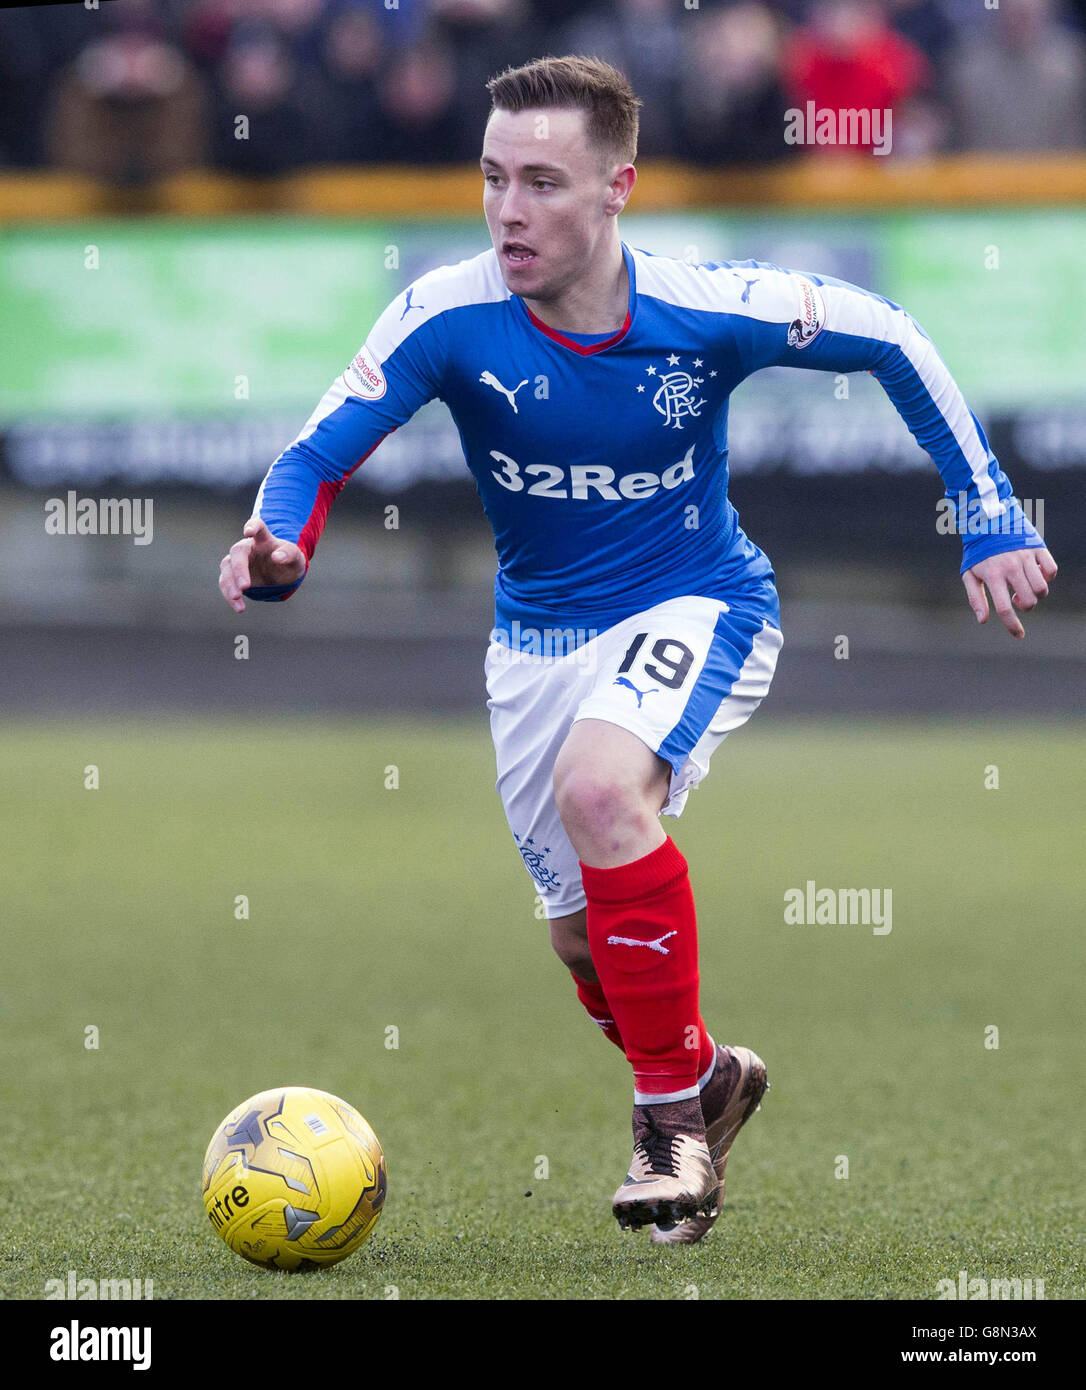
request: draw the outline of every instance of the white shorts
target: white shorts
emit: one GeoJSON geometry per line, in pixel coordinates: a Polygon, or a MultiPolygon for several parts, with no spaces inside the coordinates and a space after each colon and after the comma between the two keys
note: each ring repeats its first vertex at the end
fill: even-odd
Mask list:
{"type": "Polygon", "coordinates": [[[604,720],[630,731],[672,766],[669,796],[660,814],[678,818],[692,789],[707,775],[711,755],[726,736],[746,722],[768,692],[784,636],[753,608],[732,607],[720,600],[687,596],[660,603],[623,621],[565,654],[542,654],[491,641],[485,661],[486,687],[497,766],[497,786],[514,840],[550,919],[573,913],[586,906],[577,855],[564,830],[556,807],[552,778],[556,757],[574,722],[588,718],[604,720]]]}

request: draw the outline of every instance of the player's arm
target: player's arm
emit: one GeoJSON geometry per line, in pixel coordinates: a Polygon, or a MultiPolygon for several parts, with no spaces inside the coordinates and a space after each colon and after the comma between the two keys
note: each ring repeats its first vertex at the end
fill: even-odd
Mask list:
{"type": "Polygon", "coordinates": [[[750,371],[769,365],[787,365],[844,373],[869,370],[886,392],[916,439],[938,466],[963,539],[962,577],[970,605],[980,623],[988,620],[987,585],[1004,626],[1017,638],[1025,635],[1014,609],[1029,610],[1044,596],[1058,568],[1040,536],[1020,508],[980,426],[927,334],[900,306],[856,286],[829,277],[793,272],[760,263],[749,263],[748,275],[761,273],[759,315],[733,321],[744,363],[750,371]]]}
{"type": "Polygon", "coordinates": [[[384,438],[441,391],[444,357],[444,328],[441,315],[412,315],[413,322],[403,324],[406,295],[401,293],[381,315],[359,353],[326,392],[296,439],[273,462],[259,489],[253,512],[239,539],[220,563],[219,588],[234,611],[243,612],[246,598],[261,601],[285,601],[303,582],[332,504],[348,480],[384,438]]]}

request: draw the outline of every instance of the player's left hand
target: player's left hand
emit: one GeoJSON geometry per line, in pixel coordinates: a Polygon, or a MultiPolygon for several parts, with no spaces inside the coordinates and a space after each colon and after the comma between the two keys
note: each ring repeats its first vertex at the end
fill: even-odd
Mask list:
{"type": "Polygon", "coordinates": [[[1010,634],[1016,638],[1024,638],[1026,632],[1013,608],[1025,612],[1033,609],[1040,599],[1048,595],[1048,583],[1057,575],[1057,565],[1047,548],[1031,548],[1005,552],[989,557],[970,568],[962,576],[969,602],[978,622],[984,624],[989,618],[989,608],[985,585],[991,593],[996,612],[1010,634]]]}

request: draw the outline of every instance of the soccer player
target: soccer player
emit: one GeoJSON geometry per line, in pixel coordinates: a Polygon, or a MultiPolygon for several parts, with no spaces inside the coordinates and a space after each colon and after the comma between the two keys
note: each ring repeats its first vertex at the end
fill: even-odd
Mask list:
{"type": "Polygon", "coordinates": [[[1008,632],[1024,636],[1016,610],[1033,609],[1057,570],[930,339],[899,305],[839,280],[754,261],[691,264],[632,248],[620,239],[618,219],[634,187],[639,103],[623,74],[595,58],[543,58],[493,78],[481,160],[491,250],[420,276],[386,308],[355,357],[265,476],[251,518],[221,564],[220,591],[238,613],[247,599],[284,600],[303,582],[333,499],[383,439],[435,396],[448,404],[496,540],[495,622],[484,666],[500,793],[517,848],[546,905],[552,942],[591,1018],[627,1056],[634,1072],[633,1161],[611,1204],[621,1226],[651,1226],[654,1242],[691,1244],[707,1233],[720,1209],[729,1147],[767,1088],[765,1064],[747,1047],[717,1045],[700,1017],[695,907],[686,861],[658,819],[678,816],[721,740],[747,720],[767,693],[783,638],[774,575],[766,555],[745,536],[727,496],[728,395],[752,372],[772,364],[874,374],[959,503],[966,595],[979,623],[988,620],[987,589],[1008,632]]]}

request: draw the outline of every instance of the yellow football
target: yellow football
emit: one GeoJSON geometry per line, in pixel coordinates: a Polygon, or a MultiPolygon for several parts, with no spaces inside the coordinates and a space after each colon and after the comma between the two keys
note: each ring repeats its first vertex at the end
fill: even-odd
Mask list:
{"type": "Polygon", "coordinates": [[[382,1148],[372,1128],[357,1110],[335,1095],[307,1087],[282,1087],[258,1093],[235,1108],[222,1122],[209,1143],[203,1166],[203,1200],[212,1226],[233,1251],[255,1264],[287,1271],[334,1264],[356,1251],[371,1234],[379,1218],[386,1195],[386,1166],[382,1148]]]}

